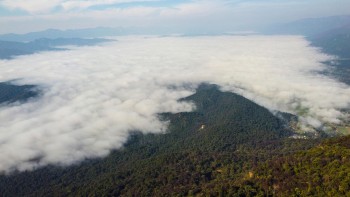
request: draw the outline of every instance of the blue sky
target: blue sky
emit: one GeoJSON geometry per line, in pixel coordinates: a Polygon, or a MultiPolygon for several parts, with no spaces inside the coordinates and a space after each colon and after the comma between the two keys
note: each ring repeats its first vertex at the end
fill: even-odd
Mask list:
{"type": "Polygon", "coordinates": [[[215,29],[219,31],[233,31],[250,30],[256,27],[270,24],[287,22],[303,18],[332,16],[333,15],[350,15],[350,0],[229,0],[0,0],[0,33],[22,33],[47,29],[49,28],[66,29],[85,28],[101,26],[116,27],[143,27],[165,29],[172,29],[180,31],[194,28],[201,29],[204,31],[211,31],[215,29]]]}

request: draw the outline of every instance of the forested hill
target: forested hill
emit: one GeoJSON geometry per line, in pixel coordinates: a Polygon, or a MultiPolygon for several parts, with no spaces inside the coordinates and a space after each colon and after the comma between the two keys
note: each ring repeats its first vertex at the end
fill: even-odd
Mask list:
{"type": "Polygon", "coordinates": [[[107,158],[90,160],[74,166],[62,167],[49,166],[32,172],[17,173],[7,176],[0,176],[0,193],[4,196],[108,196],[171,196],[178,195],[182,196],[200,194],[206,195],[233,194],[256,194],[265,190],[250,186],[247,182],[246,176],[247,172],[268,159],[293,153],[298,150],[307,149],[318,141],[314,140],[290,139],[291,133],[284,122],[274,116],[266,109],[236,94],[219,91],[215,85],[203,85],[198,88],[197,93],[183,100],[193,101],[197,106],[197,110],[193,112],[172,114],[160,114],[161,118],[170,121],[169,131],[165,134],[153,134],[143,135],[136,132],[130,139],[123,150],[115,150],[107,158]]]}

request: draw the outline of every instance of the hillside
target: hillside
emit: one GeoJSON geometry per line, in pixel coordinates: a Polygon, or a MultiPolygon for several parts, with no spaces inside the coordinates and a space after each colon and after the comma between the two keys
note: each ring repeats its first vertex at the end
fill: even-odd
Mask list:
{"type": "Polygon", "coordinates": [[[0,192],[5,196],[40,196],[55,195],[62,196],[113,195],[134,196],[167,195],[172,196],[176,194],[182,196],[196,194],[218,195],[222,192],[226,194],[239,193],[244,194],[258,192],[252,190],[245,180],[246,172],[261,162],[273,157],[286,155],[312,146],[317,140],[288,139],[292,133],[286,126],[285,122],[277,118],[266,109],[236,94],[219,91],[215,85],[201,85],[195,94],[185,99],[193,101],[197,106],[197,111],[188,113],[168,114],[160,115],[162,119],[170,121],[169,130],[166,134],[154,134],[142,135],[137,132],[131,137],[123,150],[115,150],[108,158],[91,160],[69,167],[60,167],[50,166],[31,172],[17,173],[7,176],[0,176],[0,192]]]}
{"type": "Polygon", "coordinates": [[[289,156],[281,157],[276,157],[264,163],[260,164],[251,171],[252,176],[250,180],[256,187],[263,188],[265,192],[278,195],[276,196],[350,196],[350,136],[349,136],[327,140],[319,145],[309,150],[300,152],[289,156]]]}

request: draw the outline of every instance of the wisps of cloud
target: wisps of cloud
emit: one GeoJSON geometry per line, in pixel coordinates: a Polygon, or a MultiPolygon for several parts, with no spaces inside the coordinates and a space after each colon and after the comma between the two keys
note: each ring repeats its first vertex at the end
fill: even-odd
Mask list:
{"type": "Polygon", "coordinates": [[[71,29],[95,27],[99,26],[120,27],[149,27],[156,30],[161,29],[171,30],[172,33],[190,33],[193,28],[199,32],[210,32],[221,33],[230,31],[255,30],[268,25],[287,22],[303,18],[316,17],[322,17],[334,15],[345,15],[350,14],[349,9],[350,3],[346,0],[335,0],[331,2],[326,0],[295,1],[273,0],[263,0],[259,1],[253,0],[246,1],[214,0],[184,0],[179,1],[163,0],[61,0],[52,0],[48,1],[36,0],[0,0],[0,8],[5,11],[3,17],[0,18],[0,33],[24,33],[52,28],[65,29],[71,29]],[[298,15],[294,12],[298,9],[298,15]]]}
{"type": "MultiPolygon", "coordinates": [[[[117,1],[81,1],[67,1],[57,0],[58,3],[51,2],[41,7],[36,5],[36,1],[24,3],[20,0],[16,1],[4,0],[0,1],[0,5],[4,6],[8,8],[25,10],[32,15],[8,16],[0,18],[0,26],[8,27],[0,31],[0,33],[7,32],[17,32],[24,33],[34,29],[46,29],[50,28],[69,29],[84,28],[100,26],[119,27],[147,27],[165,29],[169,28],[180,30],[189,26],[194,26],[190,22],[201,26],[206,25],[210,22],[217,23],[212,21],[222,20],[222,17],[216,17],[217,13],[225,14],[229,10],[219,1],[180,2],[170,6],[147,6],[135,3],[135,5],[129,7],[107,6],[101,9],[88,8],[99,5],[105,5],[117,1]]],[[[117,2],[121,3],[132,2],[126,0],[117,2]]],[[[147,0],[143,1],[136,1],[145,3],[153,0],[147,0]]],[[[178,30],[172,33],[179,33],[178,30]]]]}
{"type": "Polygon", "coordinates": [[[118,38],[118,42],[101,46],[76,48],[71,51],[48,52],[0,62],[0,81],[20,79],[17,83],[39,85],[42,89],[43,94],[40,98],[24,104],[14,104],[0,107],[0,172],[8,172],[15,169],[22,170],[29,170],[49,164],[67,165],[88,158],[105,156],[112,150],[122,147],[131,131],[137,130],[146,133],[163,133],[168,125],[157,118],[157,114],[163,112],[172,112],[191,111],[195,107],[190,103],[178,102],[178,99],[194,93],[192,89],[185,89],[181,85],[190,83],[195,85],[204,82],[218,84],[225,90],[241,94],[270,109],[297,113],[301,106],[309,111],[302,118],[306,127],[317,127],[325,123],[338,123],[349,117],[341,110],[350,108],[350,88],[340,82],[317,73],[327,68],[321,62],[332,58],[311,47],[302,37],[285,36],[218,36],[216,37],[128,37],[118,38]],[[175,85],[179,88],[168,88],[175,85]]]}
{"type": "Polygon", "coordinates": [[[25,11],[34,14],[47,13],[55,9],[61,9],[65,11],[74,10],[80,10],[87,9],[94,6],[109,5],[125,3],[140,2],[145,2],[156,1],[154,0],[44,0],[46,1],[40,0],[1,0],[0,5],[10,9],[17,9],[25,11]]]}

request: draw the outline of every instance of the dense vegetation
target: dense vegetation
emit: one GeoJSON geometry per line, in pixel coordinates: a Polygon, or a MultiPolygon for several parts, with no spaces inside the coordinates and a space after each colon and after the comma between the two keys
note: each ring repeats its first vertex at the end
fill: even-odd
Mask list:
{"type": "Polygon", "coordinates": [[[196,112],[172,114],[162,114],[161,118],[170,121],[169,131],[165,134],[155,134],[143,135],[137,132],[131,136],[124,149],[114,151],[105,159],[94,159],[69,167],[50,166],[30,172],[18,173],[0,177],[0,193],[4,196],[100,196],[104,195],[121,196],[171,196],[178,195],[182,196],[201,195],[254,195],[274,192],[269,187],[269,179],[255,178],[254,174],[258,172],[268,177],[269,170],[260,172],[260,169],[265,169],[265,161],[272,162],[276,160],[272,158],[286,158],[298,151],[310,148],[319,141],[288,138],[291,134],[285,122],[277,118],[266,109],[238,95],[219,91],[216,86],[204,85],[198,89],[197,93],[185,99],[195,102],[198,107],[196,112]]]}
{"type": "Polygon", "coordinates": [[[262,188],[266,192],[276,194],[279,196],[350,196],[350,136],[328,140],[309,150],[300,152],[299,153],[283,157],[276,157],[266,162],[260,164],[252,170],[251,175],[252,175],[251,180],[258,188],[262,188]]]}

